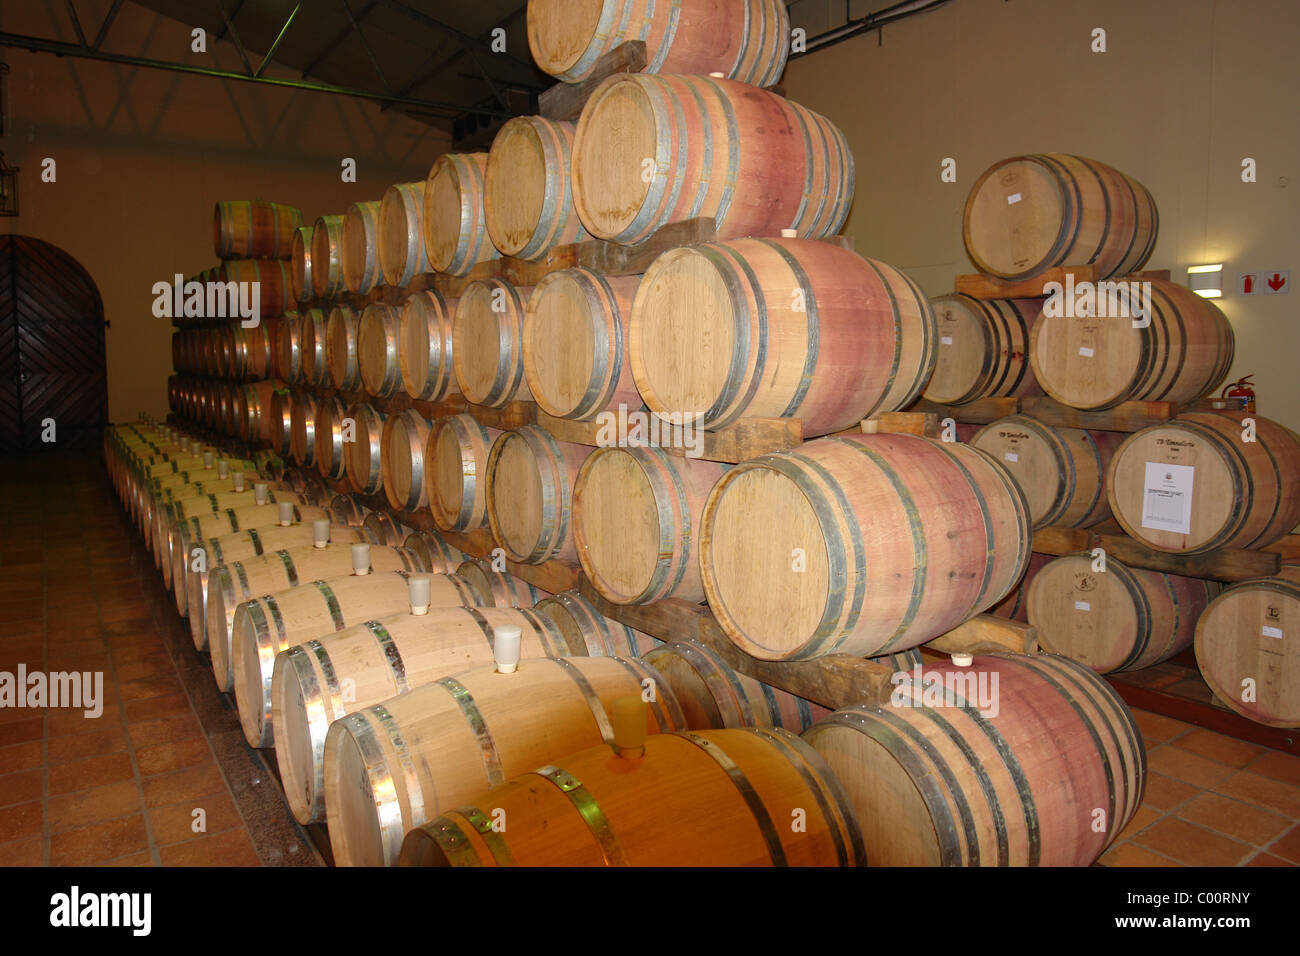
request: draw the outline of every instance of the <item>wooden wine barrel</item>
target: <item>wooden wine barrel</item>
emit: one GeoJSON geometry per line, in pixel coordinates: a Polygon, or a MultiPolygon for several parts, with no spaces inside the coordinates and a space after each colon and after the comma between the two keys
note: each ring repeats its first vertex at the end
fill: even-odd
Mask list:
{"type": "MultiPolygon", "coordinates": [[[[257,283],[259,310],[259,316],[263,320],[280,316],[293,305],[293,297],[289,265],[286,261],[277,259],[235,259],[224,262],[226,282],[245,283],[257,283]]],[[[246,297],[240,293],[240,302],[246,297]]],[[[250,287],[249,295],[253,294],[250,287]]]]}
{"type": "Polygon", "coordinates": [[[311,250],[312,265],[311,278],[313,292],[319,298],[332,298],[344,292],[346,288],[342,267],[342,232],[344,215],[331,215],[319,218],[313,227],[311,250]]]}
{"type": "Polygon", "coordinates": [[[314,458],[316,468],[324,478],[341,479],[345,473],[345,431],[347,427],[347,408],[337,396],[322,396],[317,403],[314,434],[314,458]]]}
{"type": "Polygon", "coordinates": [[[939,342],[934,370],[923,394],[927,400],[943,405],[964,405],[982,398],[1041,395],[1042,391],[1033,375],[1028,358],[1029,330],[1042,308],[1042,299],[1009,299],[979,300],[958,292],[929,300],[935,315],[939,342]]]}
{"type": "Polygon", "coordinates": [[[347,416],[356,423],[355,441],[344,445],[345,473],[349,486],[355,493],[367,495],[378,493],[383,487],[382,462],[382,435],[385,419],[384,414],[368,404],[357,404],[349,408],[347,416]]]}
{"type": "MultiPolygon", "coordinates": [[[[170,587],[172,554],[171,549],[171,528],[191,516],[237,511],[255,505],[254,485],[258,477],[251,465],[231,463],[232,473],[246,473],[247,480],[243,491],[234,492],[233,480],[215,480],[204,482],[202,491],[176,492],[167,501],[156,497],[148,502],[147,519],[143,530],[146,545],[154,559],[155,566],[162,570],[165,585],[170,587]]],[[[273,486],[268,488],[267,502],[282,500],[298,500],[295,496],[282,491],[278,498],[273,486]]]]}
{"type": "Polygon", "coordinates": [[[1098,161],[1061,153],[1023,155],[998,161],[978,178],[967,199],[963,220],[963,237],[970,259],[981,272],[1013,281],[1033,277],[1055,266],[1094,264],[1099,279],[1136,272],[1151,254],[1158,234],[1158,211],[1151,193],[1140,183],[1116,169],[1098,161]]]}
{"type": "Polygon", "coordinates": [[[326,328],[326,358],[330,380],[334,387],[346,391],[355,391],[361,387],[361,372],[358,357],[359,316],[348,304],[339,303],[330,310],[326,328]]]}
{"type": "Polygon", "coordinates": [[[487,510],[493,537],[509,559],[520,563],[539,564],[553,559],[577,567],[577,552],[572,529],[572,488],[580,466],[593,451],[593,447],[558,441],[536,425],[500,434],[491,448],[486,469],[487,510]]]}
{"type": "Polygon", "coordinates": [[[271,396],[274,385],[268,380],[243,385],[239,389],[237,397],[238,405],[237,416],[239,424],[238,435],[241,440],[255,444],[271,441],[272,435],[270,416],[271,396]]]}
{"type": "MultiPolygon", "coordinates": [[[[234,686],[232,652],[232,629],[236,612],[240,605],[262,595],[273,594],[318,580],[329,580],[350,575],[353,567],[350,544],[332,542],[324,549],[310,547],[279,551],[210,569],[205,614],[205,629],[215,678],[221,691],[232,691],[234,686]]],[[[414,555],[404,549],[370,544],[372,575],[395,571],[422,572],[414,555]]]]}
{"type": "Polygon", "coordinates": [[[298,384],[302,382],[301,319],[298,312],[286,312],[276,329],[274,344],[274,366],[276,376],[291,384],[298,384]]]}
{"type": "Polygon", "coordinates": [[[667,6],[638,4],[633,0],[601,0],[580,4],[557,0],[530,0],[527,6],[528,42],[535,62],[544,71],[570,84],[588,78],[599,58],[624,42],[638,39],[646,43],[647,73],[720,74],[755,86],[768,87],[777,83],[785,68],[791,26],[785,4],[777,0],[686,0],[667,6]]]}
{"type": "Polygon", "coordinates": [[[892,701],[880,707],[866,705],[842,710],[812,726],[802,737],[824,758],[845,789],[862,830],[867,856],[874,866],[1086,866],[1095,861],[1132,818],[1143,796],[1147,759],[1138,729],[1126,705],[1100,677],[1067,658],[1044,654],[976,656],[972,666],[934,665],[895,688],[892,701]],[[942,684],[951,706],[925,707],[921,696],[942,684]]]}
{"type": "Polygon", "coordinates": [[[500,408],[514,400],[533,400],[524,373],[522,344],[525,303],[532,291],[532,287],[517,287],[503,279],[496,277],[473,282],[464,288],[458,301],[453,323],[453,366],[459,390],[470,403],[500,408]]]}
{"type": "Polygon", "coordinates": [[[574,205],[585,228],[595,237],[630,244],[642,241],[667,223],[699,217],[716,218],[718,240],[757,235],[780,235],[783,229],[794,229],[801,238],[822,238],[839,232],[854,197],[853,156],[841,131],[826,118],[779,96],[734,81],[706,76],[662,76],[622,73],[604,81],[584,106],[572,149],[572,184],[574,205]],[[691,182],[683,189],[684,172],[691,182]]]}
{"type": "Polygon", "coordinates": [[[268,318],[256,326],[247,328],[239,321],[226,326],[225,335],[229,341],[229,377],[242,381],[267,379],[271,372],[271,340],[279,323],[278,319],[268,318]]]}
{"type": "Polygon", "coordinates": [[[399,511],[415,511],[427,505],[425,473],[425,451],[430,433],[430,422],[413,409],[389,415],[383,427],[381,441],[381,464],[384,491],[392,507],[399,511]]]}
{"type": "Polygon", "coordinates": [[[1106,470],[1114,453],[1126,437],[1123,433],[1050,426],[1025,415],[1013,415],[995,421],[978,432],[970,443],[986,452],[1007,469],[1025,494],[1034,529],[1055,525],[1074,527],[1090,527],[1112,516],[1104,486],[1106,470]]]}
{"type": "Polygon", "coordinates": [[[1060,557],[1039,570],[1028,590],[1028,622],[1037,628],[1039,643],[1044,651],[1068,657],[1100,673],[1143,669],[1168,659],[1192,645],[1196,621],[1218,587],[1199,579],[1130,567],[1108,556],[1103,574],[1093,570],[1094,559],[1089,552],[1060,557]]]}
{"type": "Polygon", "coordinates": [[[1127,401],[1167,401],[1177,407],[1189,406],[1215,389],[1230,368],[1234,357],[1234,333],[1222,311],[1212,302],[1172,282],[1154,279],[1139,281],[1150,285],[1150,309],[1145,305],[1144,284],[1137,285],[1137,295],[1128,281],[1115,284],[1102,296],[1106,318],[1063,314],[1079,310],[1053,307],[1050,298],[1032,327],[1030,339],[1030,360],[1036,380],[1047,394],[1066,405],[1087,409],[1106,409],[1127,401]]]}
{"type": "Polygon", "coordinates": [[[259,200],[220,201],[215,204],[213,219],[214,249],[218,259],[287,259],[291,257],[293,236],[302,225],[302,212],[295,207],[259,200]]]}
{"type": "Polygon", "coordinates": [[[765,660],[801,660],[836,652],[868,656],[914,647],[950,630],[1003,598],[1021,577],[1030,554],[1031,534],[1026,501],[1013,479],[986,454],[968,445],[894,434],[852,435],[809,441],[793,453],[769,455],[737,465],[721,477],[708,497],[701,523],[700,562],[708,602],[724,632],[741,650],[765,660]]]}
{"type": "Polygon", "coordinates": [[[301,371],[303,384],[320,387],[329,384],[329,370],[327,359],[326,317],[322,309],[310,308],[300,310],[300,326],[299,341],[301,352],[301,371]]]}
{"type": "Polygon", "coordinates": [[[402,386],[412,398],[437,402],[458,392],[452,361],[453,337],[453,318],[459,299],[444,299],[436,290],[413,292],[402,305],[399,323],[398,362],[402,386]]]}
{"type": "Polygon", "coordinates": [[[446,676],[493,664],[494,626],[513,626],[521,628],[521,660],[568,656],[570,652],[548,619],[526,609],[488,608],[436,608],[423,615],[397,614],[324,635],[306,644],[294,646],[275,658],[271,687],[274,743],[286,799],[295,817],[303,824],[325,820],[324,749],[330,722],[446,676]],[[346,699],[340,688],[350,687],[346,699]]]}
{"type": "Polygon", "coordinates": [[[379,215],[380,202],[376,200],[351,204],[344,216],[341,233],[341,252],[340,259],[344,282],[348,291],[355,294],[366,294],[377,285],[382,284],[382,275],[379,265],[378,241],[379,215]]]}
{"type": "Polygon", "coordinates": [[[303,467],[311,467],[315,461],[315,436],[317,400],[315,395],[305,389],[297,389],[294,398],[291,413],[290,453],[295,463],[303,467]]]}
{"type": "Polygon", "coordinates": [[[467,275],[477,263],[499,258],[499,253],[490,240],[484,218],[484,179],[488,153],[462,154],[447,153],[435,161],[425,182],[423,197],[423,224],[426,255],[433,271],[458,276],[467,275]]]}
{"type": "Polygon", "coordinates": [[[373,396],[387,398],[397,393],[402,386],[398,354],[399,348],[398,334],[401,311],[395,307],[376,302],[367,305],[362,314],[357,330],[357,361],[363,385],[367,393],[373,396]]]}
{"type": "MultiPolygon", "coordinates": [[[[654,675],[643,663],[616,658],[567,657],[522,661],[514,674],[498,674],[493,666],[481,667],[430,683],[343,717],[330,727],[324,750],[325,803],[334,858],[339,865],[392,865],[405,832],[516,774],[601,742],[612,735],[609,711],[615,698],[641,694],[642,681],[654,675]]],[[[666,688],[646,711],[647,730],[652,736],[683,726],[666,688]]]]}
{"type": "Polygon", "coordinates": [[[460,564],[467,560],[467,555],[447,543],[436,531],[424,530],[410,533],[402,541],[403,546],[416,555],[424,569],[431,573],[455,573],[460,564]]]}
{"type": "Polygon", "coordinates": [[[389,286],[402,287],[411,282],[417,275],[431,271],[424,249],[423,210],[423,196],[424,182],[396,184],[388,187],[380,202],[377,229],[378,258],[383,279],[389,286]]]}
{"type": "Polygon", "coordinates": [[[536,610],[554,622],[568,642],[572,653],[615,657],[638,658],[663,643],[659,640],[600,614],[577,590],[570,590],[546,597],[535,605],[536,610]]]}
{"type": "Polygon", "coordinates": [[[294,397],[289,388],[277,388],[272,393],[270,415],[271,448],[278,454],[289,454],[292,446],[292,424],[294,397]]]}
{"type": "Polygon", "coordinates": [[[467,532],[488,525],[486,473],[490,450],[503,432],[482,425],[468,413],[436,419],[432,424],[425,455],[425,493],[437,528],[446,531],[467,532]]]}
{"type": "Polygon", "coordinates": [[[527,388],[545,412],[559,418],[592,420],[603,411],[623,405],[634,411],[643,407],[631,370],[627,339],[632,303],[641,277],[637,276],[602,277],[586,269],[576,268],[551,273],[535,286],[527,302],[521,345],[527,388]]]}
{"type": "Polygon", "coordinates": [[[311,261],[313,226],[305,226],[296,230],[291,245],[291,285],[294,299],[298,302],[305,302],[313,296],[311,261]]]}
{"type": "Polygon", "coordinates": [[[331,519],[334,524],[360,527],[366,514],[370,511],[358,495],[349,493],[336,495],[329,499],[329,510],[331,519]]]}
{"type": "Polygon", "coordinates": [[[933,312],[919,287],[901,271],[828,243],[787,239],[748,239],[678,248],[661,255],[646,272],[633,303],[628,339],[632,370],[639,393],[652,411],[670,414],[696,413],[705,429],[717,429],[745,417],[801,417],[805,438],[850,428],[871,415],[906,407],[919,395],[933,368],[937,348],[933,312]]]}
{"type": "Polygon", "coordinates": [[[576,123],[549,119],[539,116],[522,116],[508,120],[496,134],[486,163],[484,187],[485,224],[491,241],[501,254],[527,260],[541,260],[553,248],[590,238],[573,208],[570,178],[571,150],[576,123]]]}
{"type": "Polygon", "coordinates": [[[372,539],[391,546],[405,546],[404,542],[414,531],[397,522],[391,515],[383,511],[372,511],[363,518],[362,525],[371,535],[372,539]]]}
{"type": "Polygon", "coordinates": [[[867,859],[849,801],[825,763],[799,737],[778,728],[747,728],[651,735],[645,740],[644,755],[630,760],[611,757],[609,746],[598,746],[562,758],[470,799],[407,834],[398,859],[403,866],[862,866],[867,859]],[[505,833],[494,832],[489,815],[499,809],[511,823],[505,833]],[[788,807],[804,810],[802,827],[791,826],[788,807]]]}
{"type": "Polygon", "coordinates": [[[1166,424],[1146,428],[1128,438],[1114,454],[1105,480],[1113,515],[1127,533],[1154,549],[1175,553],[1199,553],[1223,547],[1265,548],[1300,524],[1300,437],[1279,423],[1259,416],[1236,413],[1187,412],[1166,424]],[[1243,419],[1254,421],[1253,440],[1247,440],[1243,419]]]}
{"type": "Polygon", "coordinates": [[[1054,556],[1037,552],[1032,552],[1024,574],[1017,585],[1000,601],[988,609],[988,613],[995,616],[1028,623],[1028,596],[1033,579],[1041,569],[1054,560],[1054,556]]]}
{"type": "Polygon", "coordinates": [[[828,709],[735,671],[714,651],[705,645],[692,642],[671,642],[654,648],[644,658],[664,679],[682,708],[687,727],[692,730],[750,727],[778,727],[800,734],[815,722],[831,713],[828,709]]]}
{"type": "Polygon", "coordinates": [[[455,568],[455,573],[466,581],[478,598],[477,605],[485,607],[512,608],[533,608],[541,599],[551,596],[506,571],[496,571],[491,561],[479,558],[468,557],[455,568]]]}
{"type": "Polygon", "coordinates": [[[1195,650],[1197,662],[1205,682],[1223,704],[1253,721],[1270,727],[1300,728],[1300,670],[1296,666],[1300,636],[1300,566],[1284,565],[1277,577],[1244,582],[1227,589],[1212,601],[1196,625],[1195,650]]]}
{"type": "MultiPolygon", "coordinates": [[[[410,609],[407,573],[377,573],[319,580],[240,604],[233,617],[231,650],[235,697],[244,734],[250,746],[262,749],[273,745],[271,688],[275,656],[293,646],[368,621],[410,609]]],[[[477,604],[477,596],[461,577],[429,574],[431,607],[469,607],[477,604]]]]}
{"type": "Polygon", "coordinates": [[[578,557],[593,586],[608,600],[617,604],[642,604],[674,596],[697,604],[705,596],[699,568],[698,539],[701,517],[709,492],[727,468],[720,463],[674,456],[657,447],[597,448],[587,459],[578,473],[573,494],[573,524],[578,557]]]}

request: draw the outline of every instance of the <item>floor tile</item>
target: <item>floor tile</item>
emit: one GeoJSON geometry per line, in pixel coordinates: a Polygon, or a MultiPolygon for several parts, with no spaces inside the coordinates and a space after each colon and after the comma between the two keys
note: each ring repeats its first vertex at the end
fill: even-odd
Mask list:
{"type": "Polygon", "coordinates": [[[144,818],[141,814],[54,834],[50,838],[50,865],[55,866],[87,866],[147,849],[147,836],[144,818]]]}
{"type": "Polygon", "coordinates": [[[1252,847],[1172,816],[1156,823],[1132,841],[1138,845],[1158,852],[1183,863],[1210,866],[1233,866],[1245,860],[1252,852],[1252,847]]]}
{"type": "Polygon", "coordinates": [[[1176,816],[1182,819],[1219,832],[1255,846],[1262,847],[1286,831],[1294,822],[1285,817],[1211,792],[1205,792],[1192,799],[1178,809],[1176,816]]]}

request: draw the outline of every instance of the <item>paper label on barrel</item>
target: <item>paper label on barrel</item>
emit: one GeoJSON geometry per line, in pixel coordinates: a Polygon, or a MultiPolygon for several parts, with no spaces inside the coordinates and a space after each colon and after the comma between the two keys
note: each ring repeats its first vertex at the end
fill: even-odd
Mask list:
{"type": "Polygon", "coordinates": [[[1074,604],[1076,610],[1083,611],[1090,611],[1090,603],[1085,601],[1075,601],[1074,604]]]}
{"type": "Polygon", "coordinates": [[[1090,358],[1094,356],[1094,350],[1090,347],[1080,347],[1078,351],[1079,355],[1090,358]]]}
{"type": "Polygon", "coordinates": [[[941,336],[941,344],[947,346],[952,345],[953,341],[952,336],[941,336]]]}
{"type": "Polygon", "coordinates": [[[1261,629],[1262,635],[1267,637],[1281,639],[1284,637],[1283,631],[1279,628],[1264,625],[1261,629]]]}
{"type": "Polygon", "coordinates": [[[1004,454],[1004,459],[1009,462],[1013,463],[1018,462],[1018,454],[1013,452],[1008,452],[1004,454]]]}
{"type": "Polygon", "coordinates": [[[1145,476],[1141,527],[1153,530],[1164,531],[1185,535],[1190,534],[1190,525],[1195,467],[1148,461],[1145,465],[1145,476]]]}
{"type": "Polygon", "coordinates": [[[1021,193],[1017,192],[1012,194],[1007,197],[1007,201],[1008,205],[1017,203],[1021,201],[1022,197],[1021,193]]]}

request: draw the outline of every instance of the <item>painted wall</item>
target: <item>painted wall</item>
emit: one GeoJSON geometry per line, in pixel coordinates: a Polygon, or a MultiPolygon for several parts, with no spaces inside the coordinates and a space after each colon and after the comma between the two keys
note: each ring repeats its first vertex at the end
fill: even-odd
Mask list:
{"type": "MultiPolygon", "coordinates": [[[[10,126],[0,144],[8,164],[20,166],[20,217],[0,220],[0,229],[52,242],[79,260],[97,281],[111,326],[107,331],[109,417],[113,422],[166,413],[166,379],[171,369],[170,321],[152,316],[152,285],[179,272],[188,276],[214,264],[211,209],[217,200],[260,198],[300,206],[308,223],[327,213],[341,213],[352,201],[378,199],[390,183],[423,179],[434,159],[449,147],[445,137],[428,126],[360,100],[2,48],[0,55],[10,66],[8,105],[10,126]],[[346,156],[357,160],[357,183],[341,183],[340,162],[346,156]],[[57,182],[41,182],[43,158],[56,160],[57,182]]],[[[191,53],[189,27],[128,3],[122,8],[103,48],[112,52],[240,69],[232,44],[209,42],[207,54],[191,53]]],[[[63,3],[53,0],[0,4],[0,30],[76,42],[63,3]]],[[[85,30],[96,31],[109,6],[108,0],[78,0],[77,9],[85,30]]]]}
{"type": "MultiPolygon", "coordinates": [[[[972,271],[961,240],[961,215],[968,190],[984,169],[1001,158],[1027,152],[1072,152],[1110,163],[1145,183],[1160,204],[1161,234],[1148,268],[1172,269],[1175,280],[1185,282],[1187,265],[1225,262],[1225,298],[1218,301],[1236,331],[1237,352],[1231,378],[1255,372],[1261,413],[1300,430],[1300,294],[1242,297],[1233,294],[1238,272],[1289,268],[1300,282],[1300,126],[1294,120],[1300,89],[1294,41],[1300,34],[1300,4],[1287,0],[956,0],[943,7],[791,62],[784,79],[788,96],[839,123],[855,152],[858,193],[846,233],[854,237],[859,251],[905,269],[933,296],[950,291],[956,274],[972,271]],[[946,156],[957,160],[957,184],[940,182],[940,165],[946,156]],[[1244,157],[1257,160],[1257,183],[1241,182],[1244,157]],[[1106,29],[1107,52],[1090,51],[1094,28],[1106,29]]],[[[811,36],[844,22],[843,0],[795,0],[791,19],[811,36]]],[[[855,2],[855,18],[885,4],[855,2]]]]}

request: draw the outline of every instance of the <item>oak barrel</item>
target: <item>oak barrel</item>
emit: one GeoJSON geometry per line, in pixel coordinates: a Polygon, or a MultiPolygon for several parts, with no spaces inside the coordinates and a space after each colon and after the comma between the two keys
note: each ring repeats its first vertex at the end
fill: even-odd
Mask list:
{"type": "Polygon", "coordinates": [[[540,564],[552,559],[577,567],[577,552],[572,529],[572,488],[581,464],[595,450],[591,447],[557,440],[539,426],[528,425],[517,430],[502,433],[492,445],[486,468],[487,510],[493,537],[509,559],[521,563],[540,564]]]}
{"type": "Polygon", "coordinates": [[[291,384],[302,383],[301,319],[298,312],[286,312],[276,328],[274,340],[274,363],[276,376],[291,384]]]}
{"type": "Polygon", "coordinates": [[[378,234],[380,201],[356,202],[350,206],[342,220],[340,261],[345,285],[348,291],[355,294],[366,294],[374,287],[382,284],[383,278],[379,267],[378,234]]]}
{"type": "MultiPolygon", "coordinates": [[[[289,265],[286,261],[278,259],[235,259],[224,262],[224,281],[228,283],[250,284],[257,283],[259,314],[261,319],[273,318],[281,315],[294,304],[289,265]]],[[[248,294],[239,293],[240,304],[253,292],[250,286],[248,294]]]]}
{"type": "Polygon", "coordinates": [[[398,353],[399,347],[398,333],[401,310],[395,307],[376,302],[366,306],[359,321],[356,342],[357,362],[365,391],[372,396],[387,398],[397,393],[402,387],[398,353]]]}
{"type": "Polygon", "coordinates": [[[425,458],[425,493],[437,528],[445,531],[468,532],[487,525],[487,463],[491,448],[503,432],[482,425],[471,414],[461,414],[437,419],[432,423],[425,458]]]}
{"type": "Polygon", "coordinates": [[[1038,395],[1042,394],[1029,364],[1029,336],[1032,325],[1042,308],[1042,299],[999,299],[981,300],[962,294],[954,293],[929,300],[935,315],[939,345],[934,371],[922,394],[927,400],[944,405],[964,405],[982,398],[1038,395]]]}
{"type": "Polygon", "coordinates": [[[299,339],[301,354],[301,378],[303,383],[310,386],[321,386],[329,384],[329,371],[327,358],[326,316],[322,309],[315,308],[304,308],[299,311],[300,328],[299,339]]]}
{"type": "Polygon", "coordinates": [[[383,487],[382,460],[382,435],[386,416],[369,404],[356,404],[349,408],[347,415],[355,424],[355,440],[344,444],[345,472],[349,487],[356,493],[367,495],[378,493],[383,487]]]}
{"type": "Polygon", "coordinates": [[[274,259],[291,259],[293,235],[302,225],[302,212],[295,207],[259,200],[220,201],[215,204],[213,218],[214,248],[217,258],[225,260],[261,258],[274,259]]]}
{"type": "Polygon", "coordinates": [[[388,187],[380,202],[377,235],[379,263],[384,280],[389,286],[402,287],[411,282],[417,275],[431,271],[424,251],[423,208],[423,181],[419,182],[396,184],[388,187]]]}
{"type": "Polygon", "coordinates": [[[315,466],[324,478],[340,479],[344,476],[346,464],[345,455],[346,437],[355,437],[355,425],[347,422],[347,408],[336,395],[323,395],[317,403],[314,436],[315,448],[314,452],[315,466]]]}
{"type": "Polygon", "coordinates": [[[485,607],[512,608],[533,608],[540,600],[552,596],[504,570],[496,570],[492,561],[474,557],[468,557],[455,568],[455,574],[466,581],[478,598],[477,605],[485,607]]]}
{"type": "Polygon", "coordinates": [[[453,324],[453,366],[459,390],[470,403],[500,408],[513,400],[532,400],[525,377],[522,345],[525,305],[533,287],[517,287],[504,279],[494,277],[473,282],[463,289],[457,303],[453,324]]]}
{"type": "Polygon", "coordinates": [[[425,473],[425,452],[430,433],[430,422],[412,408],[402,412],[390,414],[385,422],[381,435],[381,465],[384,491],[391,506],[396,510],[413,512],[427,505],[425,473]]]}
{"type": "Polygon", "coordinates": [[[334,387],[346,391],[355,391],[361,387],[360,367],[358,357],[358,338],[359,316],[348,304],[339,303],[330,310],[326,327],[326,356],[330,380],[334,387]]]}
{"type": "Polygon", "coordinates": [[[291,285],[294,299],[299,302],[305,302],[313,296],[311,260],[313,230],[313,226],[305,226],[296,230],[291,244],[291,285]]]}
{"type": "Polygon", "coordinates": [[[291,411],[290,453],[295,463],[303,467],[311,467],[315,461],[315,436],[317,397],[311,392],[305,389],[296,389],[291,411]]]}
{"type": "Polygon", "coordinates": [[[286,455],[290,453],[292,445],[292,429],[294,394],[289,388],[277,388],[271,393],[270,418],[271,447],[277,454],[286,455]]]}
{"type": "Polygon", "coordinates": [[[438,532],[431,530],[413,531],[402,540],[402,546],[415,554],[423,568],[430,573],[455,573],[460,565],[467,559],[467,555],[448,544],[438,532]]]}
{"type": "Polygon", "coordinates": [[[501,254],[527,260],[541,260],[553,248],[589,238],[573,208],[570,178],[571,150],[576,123],[537,116],[520,116],[507,121],[496,134],[489,153],[484,176],[484,217],[490,240],[501,254]]]}
{"type": "Polygon", "coordinates": [[[402,305],[399,323],[398,359],[401,385],[413,399],[438,401],[459,392],[452,361],[453,339],[453,319],[459,300],[454,298],[447,299],[434,290],[413,292],[402,305]]]}
{"type": "Polygon", "coordinates": [[[312,234],[311,257],[312,263],[311,278],[313,293],[319,298],[333,298],[346,290],[342,266],[342,234],[344,215],[321,216],[314,225],[312,234]]]}
{"type": "Polygon", "coordinates": [[[638,658],[664,642],[600,614],[592,604],[577,591],[571,590],[548,596],[536,604],[535,609],[553,622],[564,636],[573,653],[600,656],[638,658]]]}
{"type": "Polygon", "coordinates": [[[484,178],[488,153],[464,154],[447,153],[435,161],[425,182],[423,197],[423,223],[426,254],[433,271],[458,276],[466,276],[477,263],[499,258],[499,253],[490,240],[485,223],[484,198],[484,178]]]}

